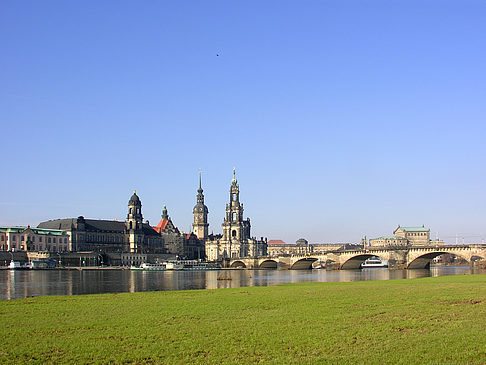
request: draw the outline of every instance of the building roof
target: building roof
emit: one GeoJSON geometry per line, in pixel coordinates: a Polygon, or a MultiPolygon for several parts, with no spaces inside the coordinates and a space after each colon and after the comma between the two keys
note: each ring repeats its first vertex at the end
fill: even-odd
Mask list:
{"type": "Polygon", "coordinates": [[[399,229],[400,229],[406,232],[429,232],[430,230],[430,229],[423,227],[425,226],[419,227],[400,227],[400,226],[393,232],[395,232],[399,229]]]}
{"type": "Polygon", "coordinates": [[[384,239],[389,240],[405,240],[405,238],[399,237],[395,237],[393,236],[389,237],[385,237],[381,236],[383,237],[371,238],[370,240],[384,239]]]}
{"type": "Polygon", "coordinates": [[[145,235],[158,236],[159,236],[159,232],[156,231],[153,227],[146,223],[143,223],[142,226],[143,232],[145,235]]]}
{"type": "MultiPolygon", "coordinates": [[[[94,231],[117,232],[124,232],[126,227],[124,222],[112,220],[85,219],[84,219],[86,231],[94,231]]],[[[77,218],[68,218],[66,219],[58,219],[46,221],[39,224],[38,228],[56,229],[65,230],[69,230],[72,228],[77,228],[77,218]]]]}
{"type": "Polygon", "coordinates": [[[269,240],[267,243],[267,245],[278,245],[287,244],[284,241],[280,240],[269,240]]]}
{"type": "Polygon", "coordinates": [[[166,227],[169,221],[168,219],[161,219],[157,225],[158,226],[152,227],[156,232],[160,233],[165,230],[166,227]]]}
{"type": "Polygon", "coordinates": [[[22,233],[28,229],[32,230],[35,234],[44,235],[57,235],[55,236],[67,235],[63,230],[53,229],[46,229],[36,228],[21,226],[14,226],[12,227],[0,227],[0,232],[5,232],[22,233]]]}

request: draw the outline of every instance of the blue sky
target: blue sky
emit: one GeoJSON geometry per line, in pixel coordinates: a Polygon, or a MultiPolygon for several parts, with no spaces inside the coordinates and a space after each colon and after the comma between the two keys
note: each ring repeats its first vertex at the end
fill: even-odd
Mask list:
{"type": "Polygon", "coordinates": [[[175,224],[187,232],[191,226],[200,167],[203,171],[203,181],[211,231],[220,232],[233,170],[235,166],[246,214],[251,218],[253,235],[294,242],[302,236],[312,242],[358,242],[362,236],[390,235],[397,225],[425,225],[447,242],[455,242],[456,233],[468,243],[485,240],[486,116],[486,3],[479,1],[164,1],[37,2],[1,1],[0,8],[0,115],[4,168],[0,186],[0,225],[35,225],[44,220],[83,215],[88,218],[125,219],[128,201],[135,188],[142,201],[144,218],[156,224],[165,203],[175,224]]]}

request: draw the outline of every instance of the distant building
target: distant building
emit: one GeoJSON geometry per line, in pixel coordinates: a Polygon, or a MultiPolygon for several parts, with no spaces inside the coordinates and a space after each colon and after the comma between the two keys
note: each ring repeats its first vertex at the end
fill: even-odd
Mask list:
{"type": "Polygon", "coordinates": [[[302,238],[297,240],[295,244],[288,244],[281,240],[269,240],[267,250],[269,256],[293,255],[312,254],[317,254],[345,249],[357,249],[361,246],[350,244],[345,243],[329,244],[309,244],[307,240],[302,238]]]}
{"type": "MultiPolygon", "coordinates": [[[[216,236],[208,237],[205,242],[206,256],[209,261],[218,261],[224,259],[263,256],[267,254],[267,244],[263,239],[259,240],[251,237],[250,232],[251,226],[249,218],[243,220],[243,205],[239,200],[239,186],[236,179],[235,172],[233,170],[233,177],[230,189],[230,200],[226,207],[226,216],[222,225],[223,231],[222,236],[216,236]]],[[[199,209],[194,209],[195,223],[196,224],[196,215],[200,215],[199,209]]],[[[203,225],[192,225],[199,230],[203,225]]]]}
{"type": "Polygon", "coordinates": [[[164,242],[162,237],[147,222],[143,224],[143,218],[141,209],[142,205],[138,195],[134,192],[128,203],[128,212],[126,221],[86,219],[82,216],[77,218],[57,219],[40,223],[37,228],[54,229],[65,231],[71,239],[73,251],[127,252],[132,253],[165,253],[164,242]]]}
{"type": "Polygon", "coordinates": [[[205,258],[204,242],[198,238],[194,233],[181,233],[177,227],[173,223],[167,212],[165,205],[162,214],[162,218],[154,229],[158,233],[163,237],[165,249],[169,252],[177,255],[181,258],[190,259],[199,259],[201,260],[205,258]]]}
{"type": "Polygon", "coordinates": [[[430,229],[423,227],[402,227],[398,226],[393,233],[394,236],[384,237],[380,237],[369,240],[369,246],[374,247],[388,247],[413,246],[443,245],[444,242],[440,240],[430,240],[430,229]]]}
{"type": "Polygon", "coordinates": [[[309,245],[308,241],[302,238],[297,240],[295,244],[288,244],[280,240],[269,240],[267,243],[267,251],[269,256],[292,255],[298,255],[307,254],[313,252],[313,248],[312,245],[309,245]]]}
{"type": "Polygon", "coordinates": [[[25,227],[0,227],[0,251],[24,251],[28,252],[35,251],[58,252],[68,252],[72,250],[70,238],[69,236],[65,231],[57,229],[52,229],[32,228],[29,226],[25,227]]]}

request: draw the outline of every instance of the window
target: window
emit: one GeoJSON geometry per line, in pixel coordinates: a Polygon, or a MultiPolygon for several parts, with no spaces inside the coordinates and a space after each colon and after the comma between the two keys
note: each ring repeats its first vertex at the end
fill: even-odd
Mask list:
{"type": "Polygon", "coordinates": [[[234,212],[232,216],[232,220],[235,221],[236,219],[236,213],[234,212]]]}
{"type": "Polygon", "coordinates": [[[39,237],[39,242],[42,242],[42,237],[39,237]]]}
{"type": "Polygon", "coordinates": [[[232,233],[232,237],[236,237],[236,232],[237,234],[236,230],[233,230],[232,233]]]}
{"type": "Polygon", "coordinates": [[[1,236],[1,241],[4,241],[4,236],[1,236]]]}
{"type": "Polygon", "coordinates": [[[24,238],[26,237],[22,236],[21,237],[21,241],[24,241],[24,238]]]}
{"type": "MultiPolygon", "coordinates": [[[[67,238],[64,238],[64,243],[67,244],[67,238]]],[[[82,235],[81,238],[82,240],[82,235]]]]}
{"type": "MultiPolygon", "coordinates": [[[[51,237],[48,237],[48,243],[51,243],[51,237]]],[[[50,246],[49,244],[48,248],[48,250],[50,246]]]]}
{"type": "Polygon", "coordinates": [[[16,237],[14,234],[12,237],[13,242],[14,241],[16,241],[16,237]]]}
{"type": "Polygon", "coordinates": [[[53,239],[53,243],[56,243],[56,238],[54,237],[53,239]]]}

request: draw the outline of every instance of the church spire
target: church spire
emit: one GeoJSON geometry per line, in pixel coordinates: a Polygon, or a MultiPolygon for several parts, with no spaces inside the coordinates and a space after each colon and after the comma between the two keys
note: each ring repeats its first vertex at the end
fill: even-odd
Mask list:
{"type": "Polygon", "coordinates": [[[199,186],[198,193],[202,194],[203,191],[202,186],[202,173],[200,168],[199,170],[199,186]]]}
{"type": "Polygon", "coordinates": [[[232,184],[235,185],[237,184],[237,181],[235,173],[235,168],[233,168],[233,175],[232,184]]]}

